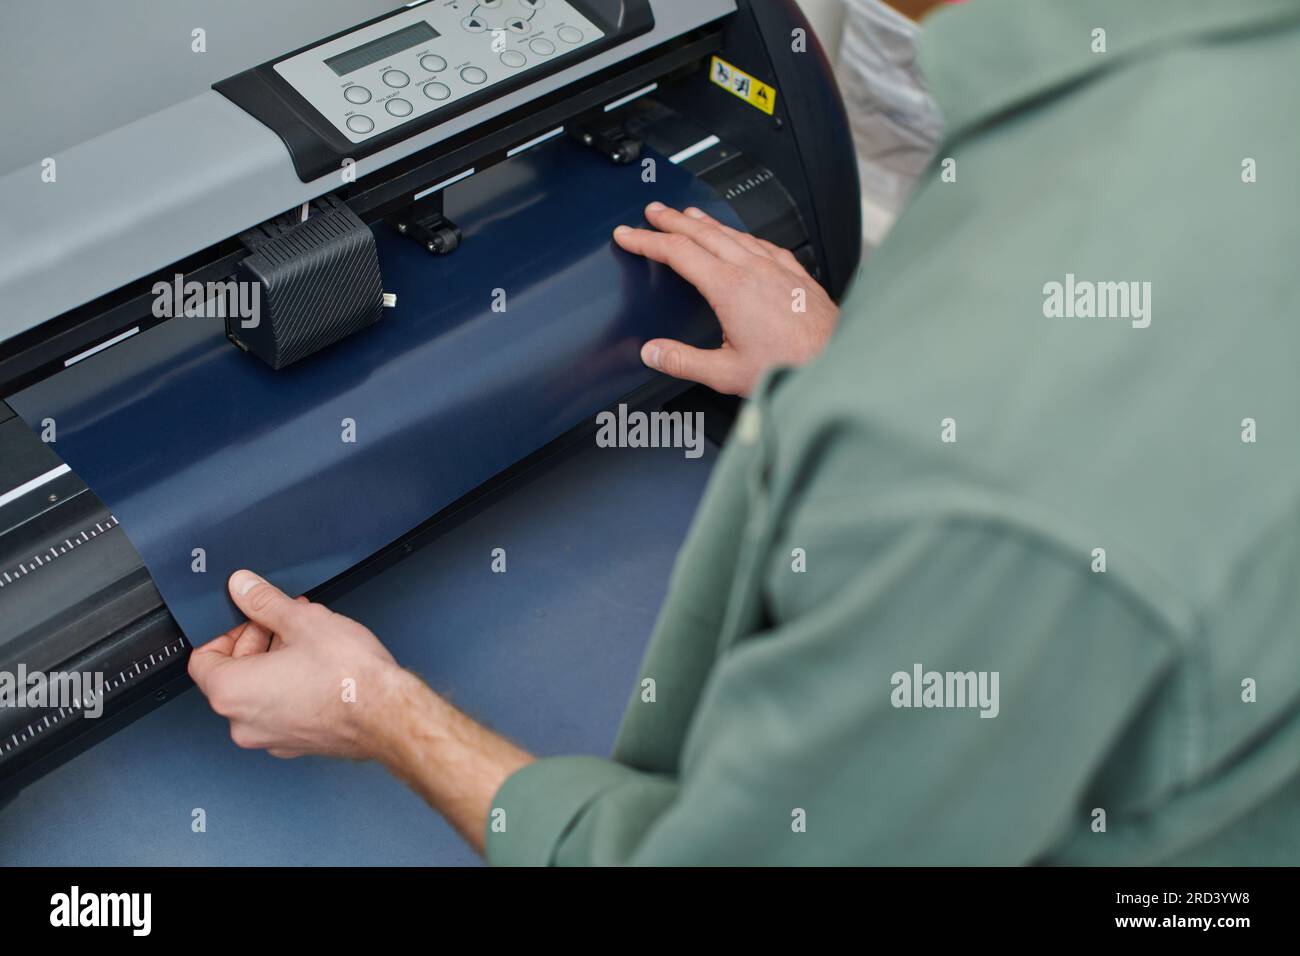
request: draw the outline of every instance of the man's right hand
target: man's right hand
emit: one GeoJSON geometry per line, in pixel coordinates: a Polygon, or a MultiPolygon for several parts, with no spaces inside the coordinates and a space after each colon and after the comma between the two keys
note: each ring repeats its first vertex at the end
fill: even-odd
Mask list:
{"type": "Polygon", "coordinates": [[[317,754],[355,759],[383,758],[382,741],[374,729],[390,723],[396,687],[406,675],[371,631],[360,624],[303,598],[294,599],[247,570],[231,576],[228,585],[231,598],[249,620],[192,652],[188,672],[216,712],[229,720],[232,739],[241,747],[263,749],[282,757],[317,754]]]}
{"type": "Polygon", "coordinates": [[[695,207],[683,213],[654,202],[645,212],[655,231],[621,226],[613,234],[620,248],[669,266],[699,290],[719,318],[724,338],[720,349],[701,349],[670,339],[654,339],[643,345],[642,359],[649,366],[671,376],[697,382],[725,394],[748,395],[765,372],[776,366],[799,366],[817,355],[829,339],[838,319],[838,306],[788,250],[719,223],[695,207]]]}
{"type": "Polygon", "coordinates": [[[249,620],[192,652],[188,672],[218,714],[229,719],[232,739],[241,747],[268,750],[272,755],[287,758],[310,754],[380,761],[442,813],[475,848],[482,852],[492,798],[507,778],[534,758],[461,713],[412,674],[400,668],[375,635],[359,623],[299,597],[296,601],[250,571],[237,571],[227,583],[232,599],[249,620]]]}

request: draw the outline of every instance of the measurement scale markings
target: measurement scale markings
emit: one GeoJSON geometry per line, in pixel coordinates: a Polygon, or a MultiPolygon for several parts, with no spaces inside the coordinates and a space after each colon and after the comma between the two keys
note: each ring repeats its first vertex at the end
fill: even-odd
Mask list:
{"type": "MultiPolygon", "coordinates": [[[[58,711],[43,715],[15,733],[0,748],[0,753],[7,754],[33,739],[44,730],[80,713],[96,696],[92,691],[85,696],[85,700],[74,700],[72,708],[60,707],[58,711]]],[[[179,653],[183,645],[184,638],[178,638],[148,656],[150,661],[138,660],[118,675],[118,680],[112,682],[106,681],[101,697],[106,697],[109,691],[130,683],[153,668],[161,657],[170,657],[172,653],[179,653]],[[131,667],[135,667],[133,673],[127,674],[131,667]]]]}
{"type": "Polygon", "coordinates": [[[78,536],[64,539],[64,547],[56,549],[53,545],[48,550],[48,557],[41,554],[34,555],[26,562],[21,562],[11,571],[2,572],[4,578],[0,582],[0,589],[14,582],[37,568],[50,564],[59,557],[70,552],[80,545],[118,526],[119,522],[115,515],[110,515],[103,523],[97,522],[95,526],[97,530],[85,529],[78,536]]]}

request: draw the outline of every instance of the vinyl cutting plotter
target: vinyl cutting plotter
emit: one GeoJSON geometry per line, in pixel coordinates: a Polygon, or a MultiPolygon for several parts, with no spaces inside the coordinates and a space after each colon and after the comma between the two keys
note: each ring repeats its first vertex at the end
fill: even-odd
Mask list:
{"type": "Polygon", "coordinates": [[[355,1],[35,5],[0,40],[5,136],[0,151],[0,570],[0,673],[103,674],[96,699],[0,707],[0,790],[13,791],[183,689],[189,647],[230,614],[223,575],[251,560],[285,587],[326,594],[399,558],[466,508],[499,495],[514,477],[593,428],[595,412],[619,404],[664,403],[675,388],[636,361],[639,344],[658,335],[716,343],[717,327],[699,297],[669,272],[614,249],[608,231],[654,200],[695,204],[791,250],[838,299],[858,264],[859,196],[850,135],[828,64],[793,0],[428,0],[398,9],[355,1]]]}

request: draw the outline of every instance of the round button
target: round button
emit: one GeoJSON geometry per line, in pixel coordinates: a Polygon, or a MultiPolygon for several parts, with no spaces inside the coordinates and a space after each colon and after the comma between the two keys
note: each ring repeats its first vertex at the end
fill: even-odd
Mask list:
{"type": "Polygon", "coordinates": [[[506,28],[513,33],[521,35],[525,35],[529,32],[531,28],[527,20],[519,18],[512,18],[506,22],[506,28]]]}
{"type": "Polygon", "coordinates": [[[466,82],[473,85],[482,85],[488,78],[487,73],[480,68],[472,66],[463,69],[460,74],[462,79],[466,82]]]}
{"type": "Polygon", "coordinates": [[[422,57],[420,61],[421,66],[427,71],[432,72],[441,72],[447,68],[447,61],[442,57],[434,54],[430,54],[422,57]]]}
{"type": "Polygon", "coordinates": [[[374,123],[369,117],[358,114],[348,118],[346,122],[348,129],[357,134],[365,134],[371,132],[375,127],[374,123]]]}
{"type": "Polygon", "coordinates": [[[563,26],[557,32],[558,37],[565,42],[571,44],[576,44],[582,42],[584,35],[580,29],[572,26],[563,26]]]}
{"type": "Polygon", "coordinates": [[[484,32],[488,27],[482,18],[474,16],[468,16],[462,22],[462,26],[467,32],[476,33],[484,32]]]}
{"type": "Polygon", "coordinates": [[[369,102],[372,97],[371,93],[367,88],[357,85],[347,87],[344,91],[344,95],[347,100],[354,104],[363,104],[369,102]]]}
{"type": "Polygon", "coordinates": [[[400,117],[410,115],[413,110],[412,104],[407,100],[400,98],[389,99],[385,104],[385,108],[391,115],[400,117]]]}
{"type": "Polygon", "coordinates": [[[525,56],[517,50],[507,50],[501,54],[500,59],[502,63],[508,67],[515,68],[521,67],[525,65],[527,61],[525,56]]]}
{"type": "Polygon", "coordinates": [[[548,39],[539,37],[530,42],[530,47],[534,53],[540,56],[547,56],[551,55],[555,52],[556,48],[553,42],[548,39]]]}
{"type": "Polygon", "coordinates": [[[425,96],[436,101],[444,101],[451,97],[451,89],[443,83],[437,82],[433,82],[426,85],[423,89],[425,96]]]}
{"type": "Polygon", "coordinates": [[[409,76],[405,73],[399,70],[388,70],[383,75],[383,81],[391,87],[400,88],[407,86],[409,82],[409,76]]]}

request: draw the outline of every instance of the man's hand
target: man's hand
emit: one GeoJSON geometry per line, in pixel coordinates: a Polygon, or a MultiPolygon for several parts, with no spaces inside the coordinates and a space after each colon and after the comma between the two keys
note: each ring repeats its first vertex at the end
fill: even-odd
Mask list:
{"type": "Polygon", "coordinates": [[[263,749],[280,758],[316,754],[355,759],[376,759],[417,792],[481,852],[491,800],[508,776],[534,758],[451,706],[414,675],[400,668],[373,633],[358,623],[302,598],[294,600],[247,570],[234,573],[228,584],[230,595],[249,620],[191,653],[189,673],[217,713],[229,719],[232,739],[241,747],[263,749]]]}
{"type": "Polygon", "coordinates": [[[402,670],[374,635],[362,625],[301,598],[296,601],[248,571],[234,573],[227,585],[234,602],[249,620],[192,652],[188,672],[218,714],[229,719],[232,739],[241,747],[269,750],[275,756],[290,757],[308,753],[356,759],[376,758],[377,737],[367,727],[390,698],[402,670]]]}
{"type": "Polygon", "coordinates": [[[647,365],[668,375],[701,383],[721,393],[748,395],[764,373],[775,366],[799,366],[816,356],[827,343],[838,319],[838,307],[788,250],[719,223],[695,207],[682,213],[654,202],[646,210],[647,219],[658,231],[620,226],[613,235],[620,248],[669,266],[700,291],[719,318],[725,340],[718,350],[702,350],[674,340],[658,339],[645,343],[641,357],[647,365]]]}

